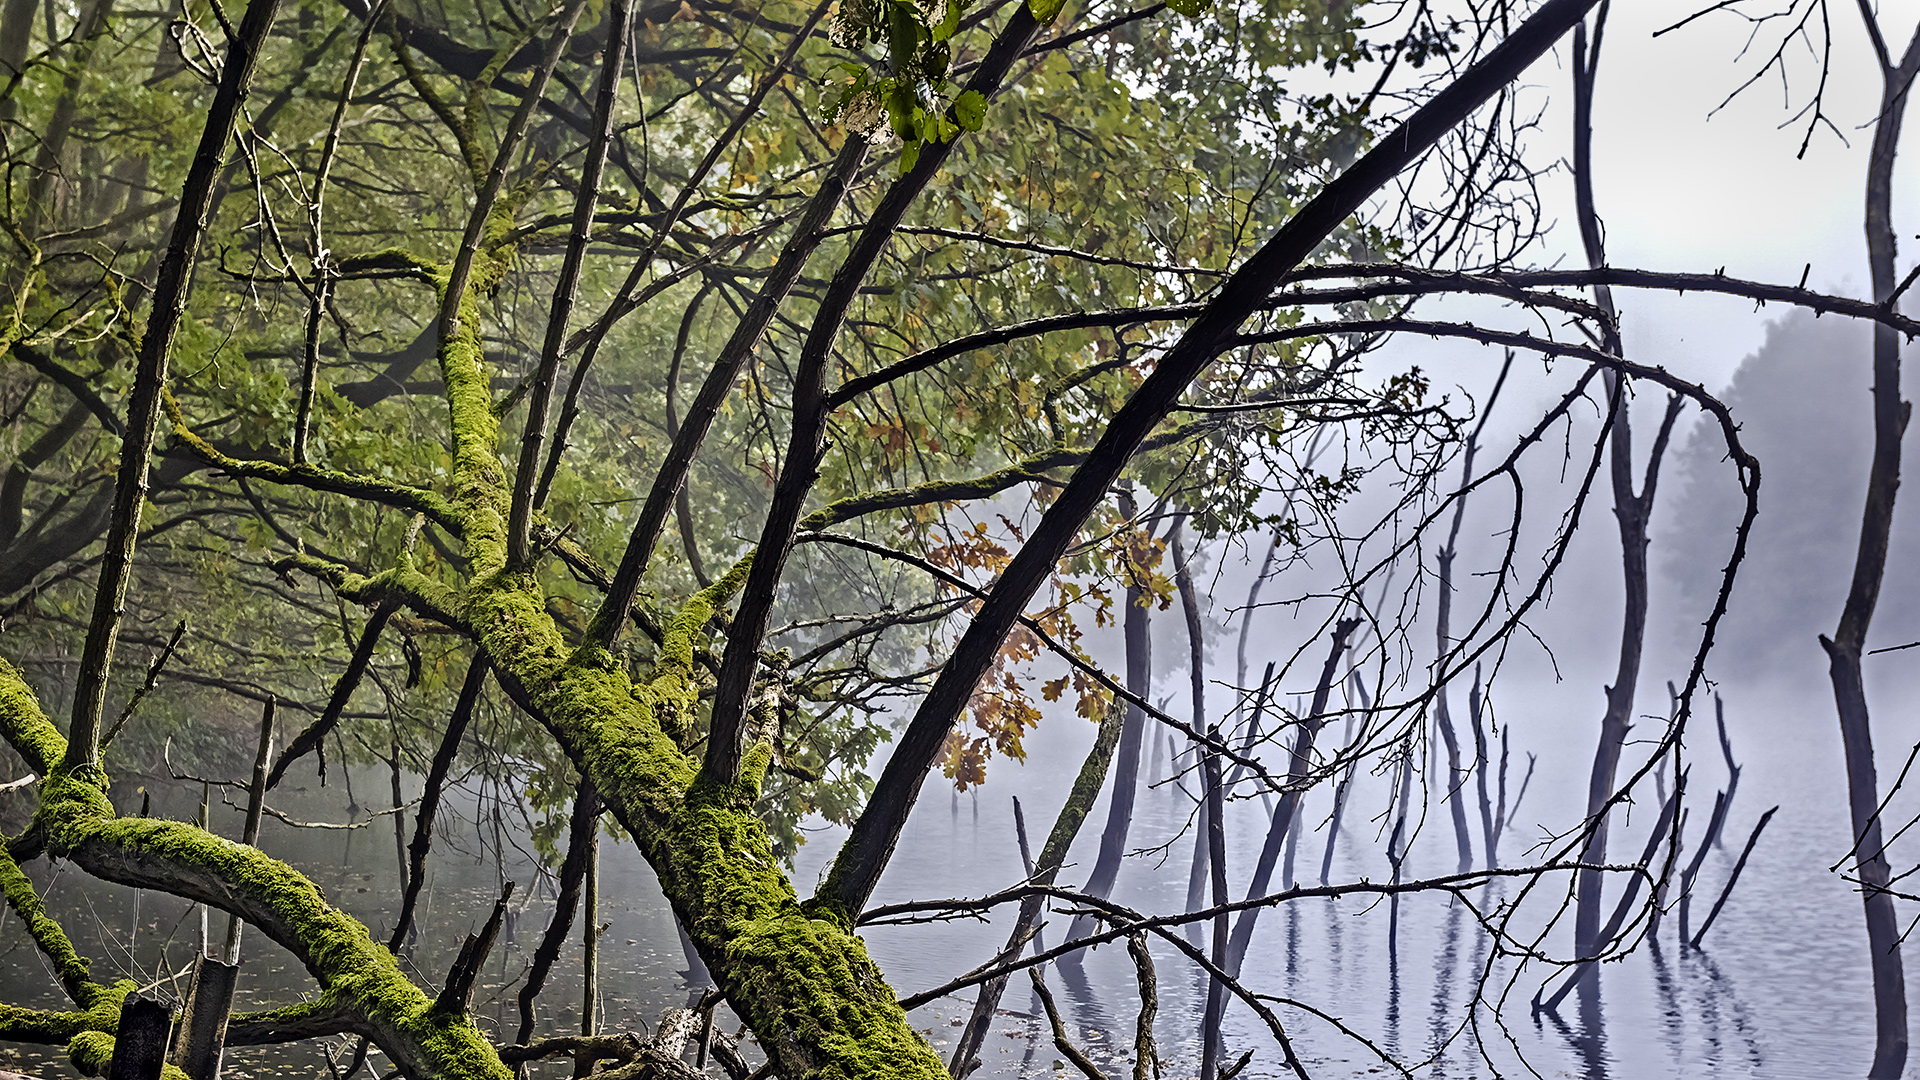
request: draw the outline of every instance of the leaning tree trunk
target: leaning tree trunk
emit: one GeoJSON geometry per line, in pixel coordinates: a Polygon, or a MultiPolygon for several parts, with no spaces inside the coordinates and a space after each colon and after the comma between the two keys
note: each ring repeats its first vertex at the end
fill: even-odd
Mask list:
{"type": "MultiPolygon", "coordinates": [[[[1860,662],[1885,571],[1900,468],[1903,437],[1911,406],[1900,398],[1900,342],[1895,331],[1875,327],[1872,400],[1875,439],[1854,572],[1839,624],[1832,638],[1820,638],[1827,655],[1844,750],[1857,875],[1863,894],[1876,1006],[1876,1047],[1869,1080],[1899,1077],[1904,1069],[1909,1042],[1899,922],[1888,886],[1890,877],[1877,810],[1879,799],[1869,714],[1860,662]]],[[[1891,209],[1893,169],[1909,85],[1920,70],[1920,33],[1918,29],[1896,68],[1880,45],[1884,91],[1869,163],[1865,204],[1865,225],[1875,300],[1891,304],[1897,291],[1896,244],[1891,209]]],[[[1869,27],[1878,46],[1882,41],[1869,13],[1869,27]]]]}
{"type": "Polygon", "coordinates": [[[1375,146],[1321,190],[1229,277],[1118,411],[991,590],[898,739],[869,800],[823,882],[814,903],[845,913],[862,911],[896,845],[919,790],[952,729],[1013,627],[1148,434],[1170,414],[1191,382],[1236,339],[1241,323],[1343,222],[1440,139],[1552,48],[1600,0],[1546,0],[1486,55],[1383,136],[1375,146]]]}

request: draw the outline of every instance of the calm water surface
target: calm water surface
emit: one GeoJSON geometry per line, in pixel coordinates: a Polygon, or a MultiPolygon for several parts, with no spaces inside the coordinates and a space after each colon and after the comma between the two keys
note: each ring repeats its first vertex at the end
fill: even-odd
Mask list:
{"type": "MultiPolygon", "coordinates": [[[[1702,951],[1679,949],[1670,918],[1658,944],[1605,967],[1598,1003],[1563,1002],[1560,1017],[1532,1018],[1527,1003],[1548,972],[1495,957],[1471,910],[1441,894],[1407,897],[1398,909],[1370,897],[1304,900],[1263,914],[1243,978],[1253,991],[1314,1006],[1428,1077],[1819,1078],[1863,1074],[1872,1048],[1872,1012],[1858,898],[1829,867],[1847,848],[1837,759],[1822,715],[1802,739],[1735,735],[1745,766],[1724,849],[1707,858],[1695,925],[1718,892],[1759,812],[1782,804],[1702,951]]],[[[1055,770],[1000,766],[976,796],[929,785],[875,902],[982,894],[1021,878],[1010,797],[1020,796],[1036,849],[1056,814],[1092,728],[1071,719],[1041,727],[1030,761],[1055,763],[1055,770]]],[[[607,1027],[645,1029],[692,992],[674,927],[650,871],[629,847],[602,841],[602,1018],[607,1027]]],[[[175,899],[110,887],[41,861],[29,868],[100,978],[131,977],[163,994],[183,989],[199,918],[175,899]]],[[[486,919],[503,870],[528,890],[527,838],[508,829],[500,856],[490,819],[477,825],[470,800],[431,863],[427,915],[408,960],[422,985],[438,986],[462,937],[486,919]]],[[[311,876],[383,938],[399,896],[393,825],[384,817],[353,832],[297,830],[269,821],[263,845],[311,876]]],[[[1055,968],[1049,979],[1079,1042],[1112,1073],[1123,1072],[1138,1003],[1131,961],[1118,946],[1095,950],[1080,975],[1055,968]]],[[[1169,784],[1142,792],[1129,844],[1144,851],[1124,869],[1116,899],[1141,909],[1177,910],[1184,904],[1191,853],[1189,798],[1169,784]]],[[[998,920],[871,928],[866,939],[896,990],[905,994],[941,983],[985,960],[1004,939],[1011,909],[998,920]]],[[[1012,981],[986,1048],[985,1076],[1066,1076],[1025,981],[1012,981]]],[[[1153,946],[1162,990],[1158,1034],[1171,1078],[1195,1072],[1204,983],[1170,945],[1153,946]]],[[[552,908],[551,892],[536,888],[476,995],[476,1014],[504,1039],[517,1024],[514,993],[552,908]]],[[[1370,1049],[1307,1012],[1282,1006],[1279,1012],[1312,1076],[1393,1075],[1370,1049]]],[[[1334,862],[1334,880],[1383,879],[1384,779],[1357,786],[1334,862]]],[[[1523,861],[1542,824],[1566,827],[1568,794],[1580,790],[1577,762],[1545,763],[1502,846],[1503,862],[1523,861]]],[[[297,1000],[312,984],[289,956],[255,934],[247,937],[237,1008],[264,1008],[297,1000]]],[[[15,919],[0,928],[0,955],[14,1002],[59,1006],[60,997],[15,919]]],[[[325,1076],[311,1046],[234,1051],[227,1076],[325,1076]]],[[[1286,1074],[1264,1025],[1237,1003],[1226,1018],[1228,1060],[1255,1049],[1247,1077],[1286,1074]]],[[[577,933],[547,992],[542,1032],[577,1028],[580,978],[577,933]]],[[[1229,871],[1238,891],[1256,856],[1266,808],[1252,797],[1229,810],[1229,871]]],[[[1454,846],[1445,808],[1432,805],[1405,872],[1414,877],[1451,872],[1454,846]]],[[[912,1020],[945,1053],[971,997],[922,1007],[912,1020]]],[[[287,795],[285,810],[312,819],[342,820],[345,796],[337,787],[287,795]]],[[[800,852],[795,881],[809,889],[836,847],[838,831],[824,829],[800,852]]],[[[44,1076],[73,1076],[59,1052],[16,1045],[14,1065],[44,1076]]],[[[1062,881],[1083,880],[1102,825],[1103,808],[1087,821],[1062,881]]],[[[1694,767],[1695,834],[1724,771],[1706,758],[1694,767]]],[[[1655,813],[1648,797],[1614,843],[1636,852],[1655,813]]],[[[1317,835],[1300,844],[1300,876],[1316,880],[1322,843],[1317,835]]],[[[156,800],[155,813],[190,817],[187,793],[156,800]]],[[[1499,901],[1513,885],[1468,894],[1477,905],[1499,901]]],[[[1306,821],[1323,822],[1325,795],[1309,801],[1306,821]]],[[[362,795],[386,786],[370,772],[355,784],[362,795]]],[[[1042,935],[1056,943],[1066,921],[1055,916],[1042,935]]],[[[230,812],[222,831],[239,832],[230,812]]]]}

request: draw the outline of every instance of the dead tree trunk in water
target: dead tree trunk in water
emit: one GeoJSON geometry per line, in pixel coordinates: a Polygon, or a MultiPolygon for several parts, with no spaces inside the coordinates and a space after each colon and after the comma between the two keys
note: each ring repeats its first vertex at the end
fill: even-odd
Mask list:
{"type": "MultiPolygon", "coordinates": [[[[1127,704],[1113,771],[1113,790],[1097,859],[1086,886],[1088,894],[1105,898],[1111,893],[1125,850],[1136,793],[1146,715],[1138,706],[1127,704]]],[[[1123,618],[1127,690],[1140,700],[1147,699],[1151,688],[1150,591],[1130,578],[1126,588],[1123,618]]],[[[1077,916],[1068,931],[1069,941],[1090,931],[1090,916],[1077,916]]],[[[1132,520],[1138,512],[1131,492],[1122,492],[1119,505],[1123,515],[1132,520]]],[[[1080,954],[1075,952],[1061,959],[1078,963],[1080,954]]]]}
{"type": "MultiPolygon", "coordinates": [[[[1592,866],[1605,863],[1609,828],[1604,812],[1613,792],[1621,754],[1629,731],[1644,645],[1648,597],[1647,555],[1649,522],[1661,460],[1682,401],[1671,398],[1650,452],[1639,493],[1634,491],[1632,435],[1626,387],[1615,373],[1607,372],[1604,381],[1609,398],[1610,477],[1623,560],[1624,602],[1618,665],[1613,683],[1606,690],[1606,707],[1590,776],[1587,802],[1588,836],[1579,860],[1592,866]]],[[[1574,27],[1574,174],[1577,214],[1588,263],[1596,269],[1605,265],[1604,245],[1592,191],[1590,122],[1594,79],[1604,24],[1604,7],[1590,49],[1584,21],[1574,27]]],[[[1575,954],[1586,958],[1599,952],[1603,875],[1599,870],[1579,870],[1576,881],[1575,954]]],[[[1607,318],[1603,349],[1616,356],[1622,351],[1616,312],[1607,286],[1595,286],[1595,301],[1607,318]]]]}
{"type": "MultiPolygon", "coordinates": [[[[1265,894],[1282,850],[1283,841],[1297,816],[1305,782],[1312,769],[1312,753],[1315,737],[1325,721],[1325,711],[1348,638],[1361,622],[1357,618],[1339,619],[1333,630],[1329,653],[1308,714],[1298,725],[1292,750],[1287,788],[1274,812],[1268,833],[1246,894],[1250,898],[1265,894]]],[[[1259,908],[1253,907],[1242,912],[1233,926],[1225,970],[1236,977],[1248,949],[1259,908]]]]}
{"type": "MultiPolygon", "coordinates": [[[[1183,522],[1176,522],[1171,531],[1170,544],[1175,566],[1175,584],[1181,603],[1189,641],[1192,726],[1195,731],[1208,730],[1205,706],[1204,646],[1198,600],[1185,549],[1183,522]]],[[[1204,794],[1204,783],[1203,794],[1198,806],[1195,841],[1187,898],[1187,911],[1198,910],[1205,905],[1211,851],[1209,837],[1215,827],[1214,815],[1217,809],[1211,797],[1204,794]]],[[[1197,946],[1204,943],[1204,929],[1199,923],[1188,925],[1188,936],[1197,946]]],[[[1195,755],[1203,762],[1214,757],[1206,748],[1195,745],[1195,755]]]]}
{"type": "MultiPolygon", "coordinates": [[[[1213,905],[1222,908],[1229,902],[1225,867],[1222,780],[1218,753],[1209,749],[1203,759],[1204,797],[1207,810],[1205,835],[1207,840],[1213,905]]],[[[1218,977],[1209,977],[1202,1033],[1203,1047],[1200,1080],[1216,1080],[1221,1052],[1221,1029],[1226,1001],[1226,986],[1218,977]]],[[[1229,934],[1228,915],[1223,911],[1212,919],[1212,963],[1225,970],[1228,964],[1229,934]]],[[[1216,725],[1208,730],[1213,744],[1220,745],[1220,729],[1216,725]]]]}
{"type": "MultiPolygon", "coordinates": [[[[1888,887],[1890,875],[1877,810],[1879,795],[1861,660],[1885,570],[1899,476],[1903,437],[1911,406],[1900,398],[1900,343],[1897,333],[1877,327],[1874,332],[1872,405],[1875,437],[1856,559],[1848,595],[1834,636],[1819,639],[1827,655],[1844,750],[1857,875],[1863,895],[1876,1005],[1876,1047],[1869,1080],[1889,1080],[1903,1073],[1909,1041],[1899,922],[1888,887]]],[[[1865,204],[1865,226],[1874,299],[1891,304],[1899,287],[1891,203],[1893,169],[1909,88],[1920,71],[1920,29],[1895,67],[1871,10],[1862,9],[1883,73],[1883,95],[1868,167],[1865,204]]]]}
{"type": "MultiPolygon", "coordinates": [[[[1452,571],[1467,502],[1466,492],[1473,481],[1473,465],[1480,435],[1510,371],[1515,353],[1509,348],[1501,370],[1463,450],[1461,486],[1445,545],[1436,552],[1438,587],[1435,624],[1436,634],[1435,670],[1440,683],[1435,688],[1434,716],[1446,749],[1448,770],[1445,798],[1450,808],[1457,849],[1457,873],[1467,873],[1472,867],[1472,850],[1464,800],[1465,779],[1460,764],[1460,748],[1450,712],[1445,672],[1450,652],[1450,618],[1452,603],[1452,571]]],[[[1476,722],[1476,763],[1482,778],[1480,787],[1483,810],[1485,801],[1483,736],[1476,722]]]]}
{"type": "MultiPolygon", "coordinates": [[[[1335,787],[1334,802],[1320,868],[1319,884],[1325,887],[1328,883],[1333,859],[1347,801],[1359,762],[1355,740],[1366,736],[1364,723],[1356,735],[1350,703],[1349,718],[1341,752],[1347,756],[1347,763],[1335,787]]],[[[1357,668],[1349,674],[1347,684],[1360,703],[1360,711],[1363,716],[1372,711],[1372,699],[1357,668]]]]}
{"type": "MultiPolygon", "coordinates": [[[[1121,706],[1116,702],[1111,704],[1065,803],[1036,862],[1029,867],[1029,877],[1035,885],[1052,885],[1086,816],[1105,781],[1122,725],[1114,720],[1121,706]]],[[[969,1021],[962,1034],[948,1070],[952,1077],[963,1078],[979,1065],[978,1056],[1008,980],[1004,974],[982,985],[969,1021]]],[[[1030,939],[1037,939],[1045,898],[1037,894],[1023,898],[1009,942],[995,963],[1004,963],[1020,957],[1030,939]]],[[[1021,832],[1024,855],[1024,827],[1021,832]]]]}
{"type": "MultiPolygon", "coordinates": [[[[1473,683],[1469,692],[1469,717],[1475,739],[1478,806],[1483,828],[1483,848],[1486,869],[1497,869],[1498,830],[1492,802],[1489,795],[1488,774],[1491,764],[1487,742],[1480,666],[1476,663],[1473,683]]],[[[1502,770],[1505,762],[1503,730],[1502,770]]]]}

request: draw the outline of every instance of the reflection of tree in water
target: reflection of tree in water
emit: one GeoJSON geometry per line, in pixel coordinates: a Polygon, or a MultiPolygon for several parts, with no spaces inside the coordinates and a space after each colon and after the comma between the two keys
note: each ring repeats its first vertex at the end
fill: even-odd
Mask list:
{"type": "Polygon", "coordinates": [[[1286,986],[1289,993],[1294,993],[1299,986],[1300,936],[1300,912],[1298,904],[1287,904],[1285,908],[1287,931],[1287,947],[1285,953],[1286,986]]]}
{"type": "MultiPolygon", "coordinates": [[[[1696,1046],[1702,1058],[1694,1066],[1725,1067],[1730,1053],[1739,1055],[1756,1071],[1763,1069],[1766,1059],[1747,1008],[1732,983],[1707,952],[1681,945],[1677,972],[1657,939],[1650,938],[1647,944],[1656,1004],[1661,1017],[1661,1035],[1677,1073],[1686,1074],[1688,1044],[1696,1046]],[[1693,1017],[1698,1030],[1688,1039],[1688,1017],[1693,1017]]],[[[1577,1026],[1551,1011],[1537,1014],[1557,1032],[1580,1061],[1580,1075],[1588,1080],[1608,1080],[1610,1063],[1617,1058],[1609,1049],[1601,979],[1581,979],[1576,988],[1577,1026]]]]}
{"type": "Polygon", "coordinates": [[[1674,974],[1657,936],[1648,939],[1648,952],[1653,969],[1656,998],[1662,1020],[1662,1032],[1674,1065],[1678,1067],[1684,1059],[1684,1019],[1680,1011],[1674,974]]]}
{"type": "MultiPolygon", "coordinates": [[[[1111,1012],[1085,970],[1084,963],[1068,962],[1064,957],[1062,962],[1049,966],[1050,973],[1058,976],[1068,1007],[1065,1011],[1082,1034],[1090,1036],[1080,1047],[1098,1062],[1108,1058],[1117,1064],[1131,1048],[1131,1039],[1126,1039],[1126,1046],[1119,1045],[1125,1036],[1117,1034],[1130,1032],[1132,1025],[1111,1012]]],[[[1196,970],[1202,999],[1205,994],[1205,976],[1196,970]]],[[[1077,961],[1085,953],[1075,953],[1071,957],[1077,961]]],[[[1198,1017],[1200,1010],[1196,1006],[1192,1014],[1198,1017]]]]}
{"type": "Polygon", "coordinates": [[[1434,1064],[1434,1075],[1439,1078],[1447,1075],[1445,1053],[1461,1026],[1454,1014],[1452,998],[1461,975],[1458,962],[1462,914],[1461,904],[1454,900],[1449,903],[1443,930],[1443,942],[1434,964],[1434,992],[1430,1015],[1430,1054],[1434,1064]]]}
{"type": "Polygon", "coordinates": [[[1701,1030],[1699,1041],[1705,1056],[1704,1064],[1723,1064],[1730,1050],[1738,1053],[1757,1069],[1764,1065],[1765,1057],[1749,1014],[1730,977],[1723,973],[1709,952],[1701,949],[1682,948],[1680,970],[1686,986],[1692,990],[1693,1010],[1701,1030]]]}
{"type": "Polygon", "coordinates": [[[1587,978],[1579,981],[1576,988],[1576,1027],[1555,1011],[1540,1011],[1535,1013],[1535,1024],[1544,1022],[1556,1031],[1577,1057],[1580,1065],[1579,1075],[1586,1080],[1607,1080],[1604,1018],[1599,979],[1587,978]]]}

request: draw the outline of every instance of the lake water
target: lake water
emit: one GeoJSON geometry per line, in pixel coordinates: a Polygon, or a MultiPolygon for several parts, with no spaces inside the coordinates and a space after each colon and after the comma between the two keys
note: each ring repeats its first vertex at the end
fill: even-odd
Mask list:
{"type": "MultiPolygon", "coordinates": [[[[1707,858],[1694,919],[1703,918],[1761,810],[1782,804],[1702,950],[1680,949],[1668,918],[1657,946],[1605,967],[1597,1006],[1563,1002],[1560,1018],[1533,1019],[1526,1004],[1549,971],[1531,966],[1517,978],[1464,905],[1437,894],[1403,899],[1390,941],[1391,905],[1371,897],[1303,900],[1263,914],[1243,978],[1255,992],[1300,1000],[1338,1019],[1426,1077],[1821,1078],[1863,1074],[1872,1049],[1872,1011],[1858,897],[1828,868],[1848,846],[1831,716],[1812,711],[1734,735],[1745,768],[1723,849],[1707,858]]],[[[1063,799],[1092,727],[1070,717],[1042,725],[1027,768],[998,763],[978,793],[957,796],[931,782],[875,901],[978,895],[1020,880],[1010,798],[1019,795],[1037,848],[1063,799]]],[[[629,847],[602,841],[603,1026],[645,1029],[690,995],[678,940],[651,873],[629,847]]],[[[170,898],[109,887],[40,860],[29,868],[100,979],[123,976],[182,990],[199,929],[191,909],[170,898]]],[[[438,986],[462,937],[484,920],[500,883],[493,828],[467,798],[431,865],[426,918],[409,961],[422,985],[438,986]]],[[[386,817],[354,832],[299,831],[268,821],[263,846],[303,870],[383,937],[399,895],[393,827],[386,817]]],[[[1113,1075],[1123,1071],[1138,1006],[1132,964],[1122,947],[1094,951],[1078,979],[1057,968],[1048,977],[1076,1038],[1113,1075]]],[[[1129,860],[1114,898],[1146,911],[1182,908],[1191,854],[1188,797],[1166,784],[1141,793],[1129,846],[1168,849],[1129,860]]],[[[1010,907],[998,921],[870,928],[866,938],[897,992],[908,994],[943,982],[985,960],[1004,939],[1010,907]]],[[[1011,982],[984,1054],[987,1076],[1065,1075],[1024,979],[1011,982]]],[[[1591,737],[1573,723],[1553,765],[1547,754],[1501,851],[1507,863],[1527,860],[1538,822],[1564,829],[1591,737]]],[[[1170,1079],[1195,1072],[1204,981],[1164,941],[1153,948],[1162,991],[1158,1034],[1170,1079]]],[[[516,1024],[513,995],[552,907],[543,890],[517,919],[476,995],[476,1014],[504,1038],[516,1024]]],[[[1362,775],[1334,861],[1334,881],[1387,878],[1381,832],[1388,780],[1362,775]]],[[[1279,1009],[1312,1076],[1339,1077],[1394,1074],[1363,1046],[1297,1009],[1279,1009]]],[[[286,954],[250,934],[237,1007],[251,1010],[295,1000],[312,985],[286,954]]],[[[0,927],[0,955],[16,1003],[59,1005],[58,992],[14,918],[0,927]]],[[[1224,1023],[1228,1062],[1254,1048],[1247,1077],[1285,1076],[1279,1053],[1252,1011],[1233,1004],[1224,1023]]],[[[326,1075],[313,1047],[235,1050],[229,1057],[230,1077],[326,1075]]],[[[1455,856],[1446,810],[1434,804],[1407,863],[1409,878],[1451,872],[1455,856]]],[[[1264,830],[1264,804],[1250,797],[1229,810],[1230,878],[1242,884],[1264,830]]],[[[542,1031],[575,1029],[580,976],[577,934],[549,989],[542,1031]]],[[[916,1010],[912,1020],[945,1054],[971,1004],[970,993],[916,1010]]],[[[337,786],[287,794],[284,809],[300,817],[341,821],[345,793],[337,786]]],[[[839,833],[827,829],[800,851],[795,880],[807,891],[832,853],[839,833]]],[[[1691,785],[1695,836],[1723,773],[1716,759],[1701,757],[1691,785]]],[[[73,1075],[57,1049],[11,1046],[15,1066],[43,1076],[73,1075]]],[[[1656,811],[1648,797],[1615,836],[1615,862],[1636,853],[1656,811]]],[[[1082,881],[1104,817],[1104,794],[1061,881],[1082,881]]],[[[504,868],[526,890],[530,876],[525,837],[508,829],[504,868]]],[[[161,792],[154,812],[189,818],[196,792],[161,792]]],[[[1300,847],[1300,876],[1317,879],[1321,840],[1310,836],[1300,847]]],[[[1526,746],[1542,749],[1545,728],[1516,734],[1516,787],[1526,746]]],[[[1882,774],[1894,774],[1905,749],[1890,735],[1882,747],[1882,774]]],[[[1498,885],[1468,894],[1480,906],[1501,900],[1514,886],[1498,885]]],[[[1322,793],[1309,801],[1305,820],[1317,826],[1328,810],[1322,793]]],[[[385,776],[357,774],[357,792],[384,791],[385,776]]],[[[1057,943],[1066,921],[1055,916],[1042,934],[1057,943]]],[[[234,835],[237,817],[227,810],[215,825],[234,835]]]]}

